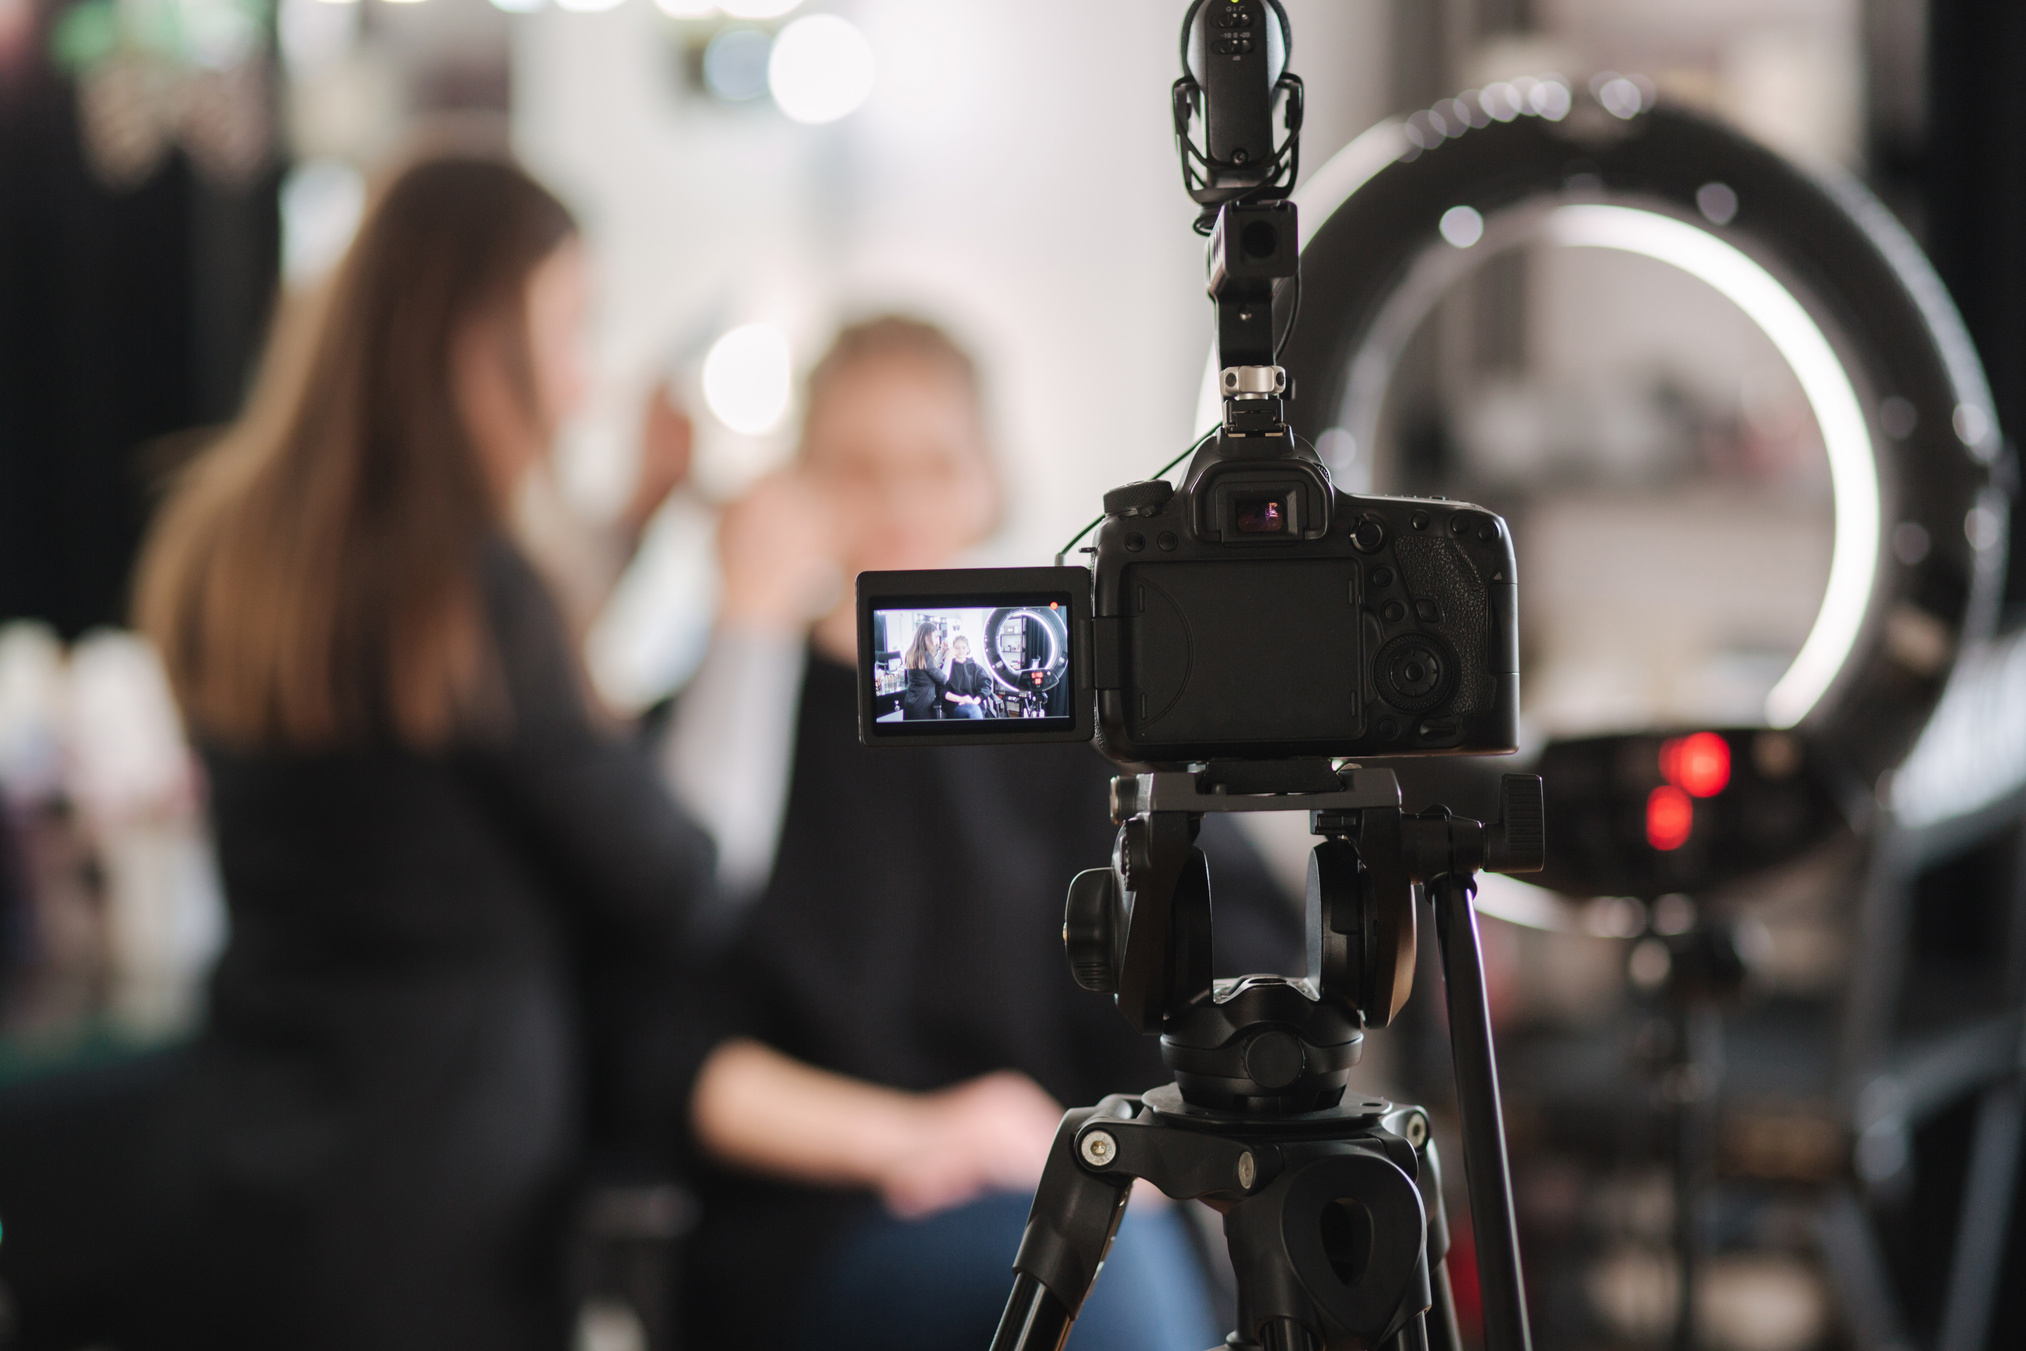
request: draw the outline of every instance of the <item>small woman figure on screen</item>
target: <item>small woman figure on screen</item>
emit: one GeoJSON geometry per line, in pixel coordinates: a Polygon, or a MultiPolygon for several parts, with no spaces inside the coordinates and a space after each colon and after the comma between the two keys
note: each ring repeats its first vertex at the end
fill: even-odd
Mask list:
{"type": "Polygon", "coordinates": [[[940,668],[940,645],[935,625],[930,620],[921,622],[903,657],[906,681],[901,701],[904,720],[942,718],[947,682],[940,668]]]}
{"type": "Polygon", "coordinates": [[[992,688],[989,672],[971,658],[968,638],[960,634],[953,638],[950,645],[951,658],[947,674],[947,687],[944,697],[950,707],[946,716],[981,720],[990,716],[985,702],[992,688]]]}

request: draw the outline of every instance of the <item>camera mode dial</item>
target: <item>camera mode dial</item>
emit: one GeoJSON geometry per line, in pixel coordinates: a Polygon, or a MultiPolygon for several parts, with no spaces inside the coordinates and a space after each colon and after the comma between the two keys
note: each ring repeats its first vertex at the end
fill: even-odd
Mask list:
{"type": "Polygon", "coordinates": [[[1154,479],[1127,484],[1106,493],[1103,499],[1104,512],[1109,516],[1149,516],[1159,514],[1174,493],[1173,485],[1164,480],[1154,479]]]}

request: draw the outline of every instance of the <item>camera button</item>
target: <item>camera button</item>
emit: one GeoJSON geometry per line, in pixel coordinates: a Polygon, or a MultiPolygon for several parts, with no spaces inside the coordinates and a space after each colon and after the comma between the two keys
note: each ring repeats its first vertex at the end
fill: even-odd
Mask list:
{"type": "Polygon", "coordinates": [[[1371,585],[1375,588],[1384,588],[1389,586],[1393,583],[1394,577],[1392,570],[1386,567],[1379,567],[1374,569],[1370,576],[1371,585]]]}
{"type": "Polygon", "coordinates": [[[1420,739],[1431,742],[1452,739],[1459,733],[1459,722],[1454,719],[1429,719],[1421,723],[1416,730],[1420,739]]]}
{"type": "Polygon", "coordinates": [[[1157,541],[1159,548],[1164,551],[1174,551],[1178,544],[1178,537],[1173,531],[1164,531],[1158,536],[1157,541]]]}
{"type": "Polygon", "coordinates": [[[1497,521],[1487,519],[1479,525],[1477,531],[1477,537],[1481,542],[1488,543],[1495,542],[1499,537],[1500,533],[1497,521]]]}
{"type": "Polygon", "coordinates": [[[1362,552],[1372,553],[1384,546],[1386,534],[1383,524],[1376,519],[1368,518],[1358,524],[1351,536],[1354,546],[1362,552]]]}
{"type": "Polygon", "coordinates": [[[1414,603],[1415,613],[1422,622],[1436,624],[1441,623],[1441,611],[1436,601],[1429,599],[1416,599],[1414,603]]]}
{"type": "Polygon", "coordinates": [[[1397,624],[1404,620],[1406,613],[1405,608],[1398,600],[1388,602],[1382,607],[1381,614],[1388,624],[1397,624]]]}
{"type": "Polygon", "coordinates": [[[1146,542],[1144,535],[1136,532],[1126,535],[1124,542],[1127,551],[1138,552],[1144,549],[1146,542]]]}
{"type": "Polygon", "coordinates": [[[1409,524],[1416,531],[1426,530],[1430,522],[1430,515],[1425,511],[1416,510],[1409,518],[1409,524]]]}
{"type": "Polygon", "coordinates": [[[1459,537],[1470,533],[1478,518],[1469,513],[1459,513],[1451,517],[1449,524],[1450,532],[1459,537]]]}

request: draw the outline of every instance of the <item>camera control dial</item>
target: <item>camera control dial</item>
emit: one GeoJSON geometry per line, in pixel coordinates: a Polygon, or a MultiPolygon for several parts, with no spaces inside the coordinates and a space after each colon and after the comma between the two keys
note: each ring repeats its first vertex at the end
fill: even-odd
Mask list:
{"type": "Polygon", "coordinates": [[[1455,685],[1456,663],[1445,644],[1432,634],[1408,633],[1396,636],[1381,648],[1375,666],[1382,697],[1387,703],[1404,711],[1419,712],[1435,707],[1445,700],[1455,685]]]}

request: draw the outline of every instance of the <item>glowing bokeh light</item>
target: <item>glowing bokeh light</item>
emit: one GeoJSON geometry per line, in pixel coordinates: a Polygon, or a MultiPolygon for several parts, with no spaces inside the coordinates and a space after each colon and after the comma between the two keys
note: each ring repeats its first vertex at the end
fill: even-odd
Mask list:
{"type": "Polygon", "coordinates": [[[835,14],[817,14],[798,19],[785,27],[775,39],[768,66],[768,84],[778,106],[792,120],[811,125],[836,121],[859,109],[873,90],[877,68],[870,43],[855,25],[835,14]]]}
{"type": "Polygon", "coordinates": [[[1646,836],[1649,844],[1658,851],[1671,851],[1679,848],[1689,840],[1693,824],[1693,803],[1688,794],[1678,787],[1666,785],[1651,790],[1646,805],[1646,836]]]}
{"type": "Polygon", "coordinates": [[[1731,759],[1729,746],[1723,737],[1713,732],[1700,732],[1685,737],[1670,739],[1662,744],[1659,755],[1659,766],[1665,779],[1692,797],[1707,798],[1722,792],[1731,779],[1731,759]]]}
{"type": "Polygon", "coordinates": [[[1446,242],[1460,249],[1472,247],[1482,238],[1484,227],[1483,218],[1477,210],[1468,206],[1458,205],[1445,211],[1439,221],[1439,231],[1446,242]]]}
{"type": "Polygon", "coordinates": [[[728,27],[721,30],[710,40],[702,59],[704,81],[715,96],[726,102],[737,103],[759,98],[767,92],[767,69],[772,40],[763,30],[745,27],[728,27]]]}
{"type": "Polygon", "coordinates": [[[790,349],[782,330],[770,323],[753,323],[729,330],[715,342],[706,357],[701,378],[706,404],[717,419],[733,431],[748,435],[761,435],[778,428],[788,411],[793,383],[790,349]]]}

